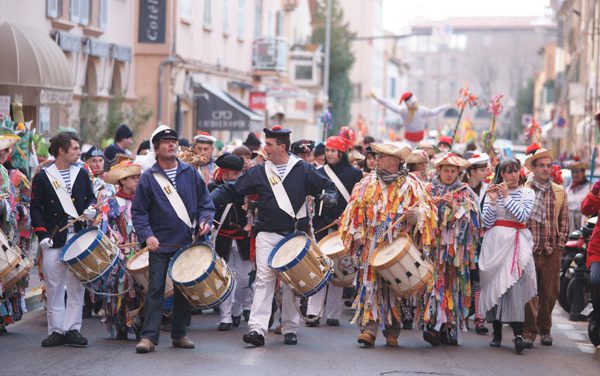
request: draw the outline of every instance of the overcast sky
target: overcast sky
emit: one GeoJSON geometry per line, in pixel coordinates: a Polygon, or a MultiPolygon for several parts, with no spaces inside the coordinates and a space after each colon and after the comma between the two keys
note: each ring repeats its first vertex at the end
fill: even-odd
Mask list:
{"type": "Polygon", "coordinates": [[[398,31],[399,28],[406,26],[412,21],[416,19],[427,19],[436,20],[449,17],[468,16],[543,16],[547,11],[546,7],[550,1],[548,0],[383,0],[383,25],[385,30],[392,31],[398,31]]]}

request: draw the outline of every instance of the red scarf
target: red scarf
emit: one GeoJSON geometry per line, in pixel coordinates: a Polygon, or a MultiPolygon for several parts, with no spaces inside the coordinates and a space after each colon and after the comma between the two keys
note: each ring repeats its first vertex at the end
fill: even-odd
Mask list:
{"type": "Polygon", "coordinates": [[[128,194],[124,192],[121,190],[120,190],[116,193],[116,197],[122,198],[125,199],[130,200],[132,201],[134,197],[134,193],[130,194],[128,194]]]}

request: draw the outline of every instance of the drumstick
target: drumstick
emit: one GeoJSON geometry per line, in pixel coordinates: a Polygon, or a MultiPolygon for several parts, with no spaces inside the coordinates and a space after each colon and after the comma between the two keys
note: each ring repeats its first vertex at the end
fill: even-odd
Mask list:
{"type": "MultiPolygon", "coordinates": [[[[72,226],[77,222],[81,220],[85,217],[85,214],[82,214],[76,218],[72,221],[68,223],[57,232],[62,232],[68,228],[72,226]]],[[[92,207],[97,210],[98,209],[106,203],[110,198],[111,197],[108,197],[94,206],[92,207]]]]}
{"type": "MultiPolygon", "coordinates": [[[[323,201],[321,198],[320,202],[320,206],[319,209],[318,216],[321,216],[322,211],[323,207],[323,201]]],[[[326,193],[325,192],[324,188],[322,191],[322,194],[326,193]]]]}
{"type": "Polygon", "coordinates": [[[328,225],[324,227],[323,227],[317,231],[313,233],[315,234],[315,235],[319,233],[332,227],[337,224],[335,221],[333,222],[328,225]]]}

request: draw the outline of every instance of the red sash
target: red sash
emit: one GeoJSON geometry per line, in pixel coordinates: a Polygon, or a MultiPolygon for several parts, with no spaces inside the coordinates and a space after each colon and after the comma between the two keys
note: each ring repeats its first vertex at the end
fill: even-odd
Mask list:
{"type": "Polygon", "coordinates": [[[526,225],[523,223],[514,221],[502,220],[497,220],[493,226],[497,226],[513,228],[517,230],[513,252],[512,264],[511,269],[512,274],[516,265],[517,268],[519,279],[521,276],[521,269],[517,257],[520,229],[525,229],[526,225]]]}
{"type": "Polygon", "coordinates": [[[406,140],[413,142],[418,142],[424,139],[424,136],[425,132],[423,131],[415,132],[411,132],[405,131],[405,132],[404,136],[406,140]]]}

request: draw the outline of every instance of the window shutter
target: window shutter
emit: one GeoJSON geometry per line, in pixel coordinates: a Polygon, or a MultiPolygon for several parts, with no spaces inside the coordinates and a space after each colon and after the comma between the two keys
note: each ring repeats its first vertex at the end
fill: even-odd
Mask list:
{"type": "Polygon", "coordinates": [[[101,30],[106,30],[107,26],[108,10],[108,0],[100,0],[99,7],[99,20],[98,24],[99,24],[101,30]]]}
{"type": "Polygon", "coordinates": [[[245,17],[244,11],[245,7],[245,0],[238,0],[238,37],[239,39],[243,39],[245,34],[245,23],[244,25],[245,17]]]}
{"type": "Polygon", "coordinates": [[[80,1],[78,0],[70,0],[70,21],[74,23],[78,23],[79,21],[79,15],[80,1]]]}
{"type": "Polygon", "coordinates": [[[80,0],[80,13],[79,20],[80,24],[84,25],[88,25],[89,23],[90,2],[90,0],[80,0]]]}
{"type": "Polygon", "coordinates": [[[58,0],[47,0],[47,16],[51,18],[57,18],[58,16],[58,0]]]}

